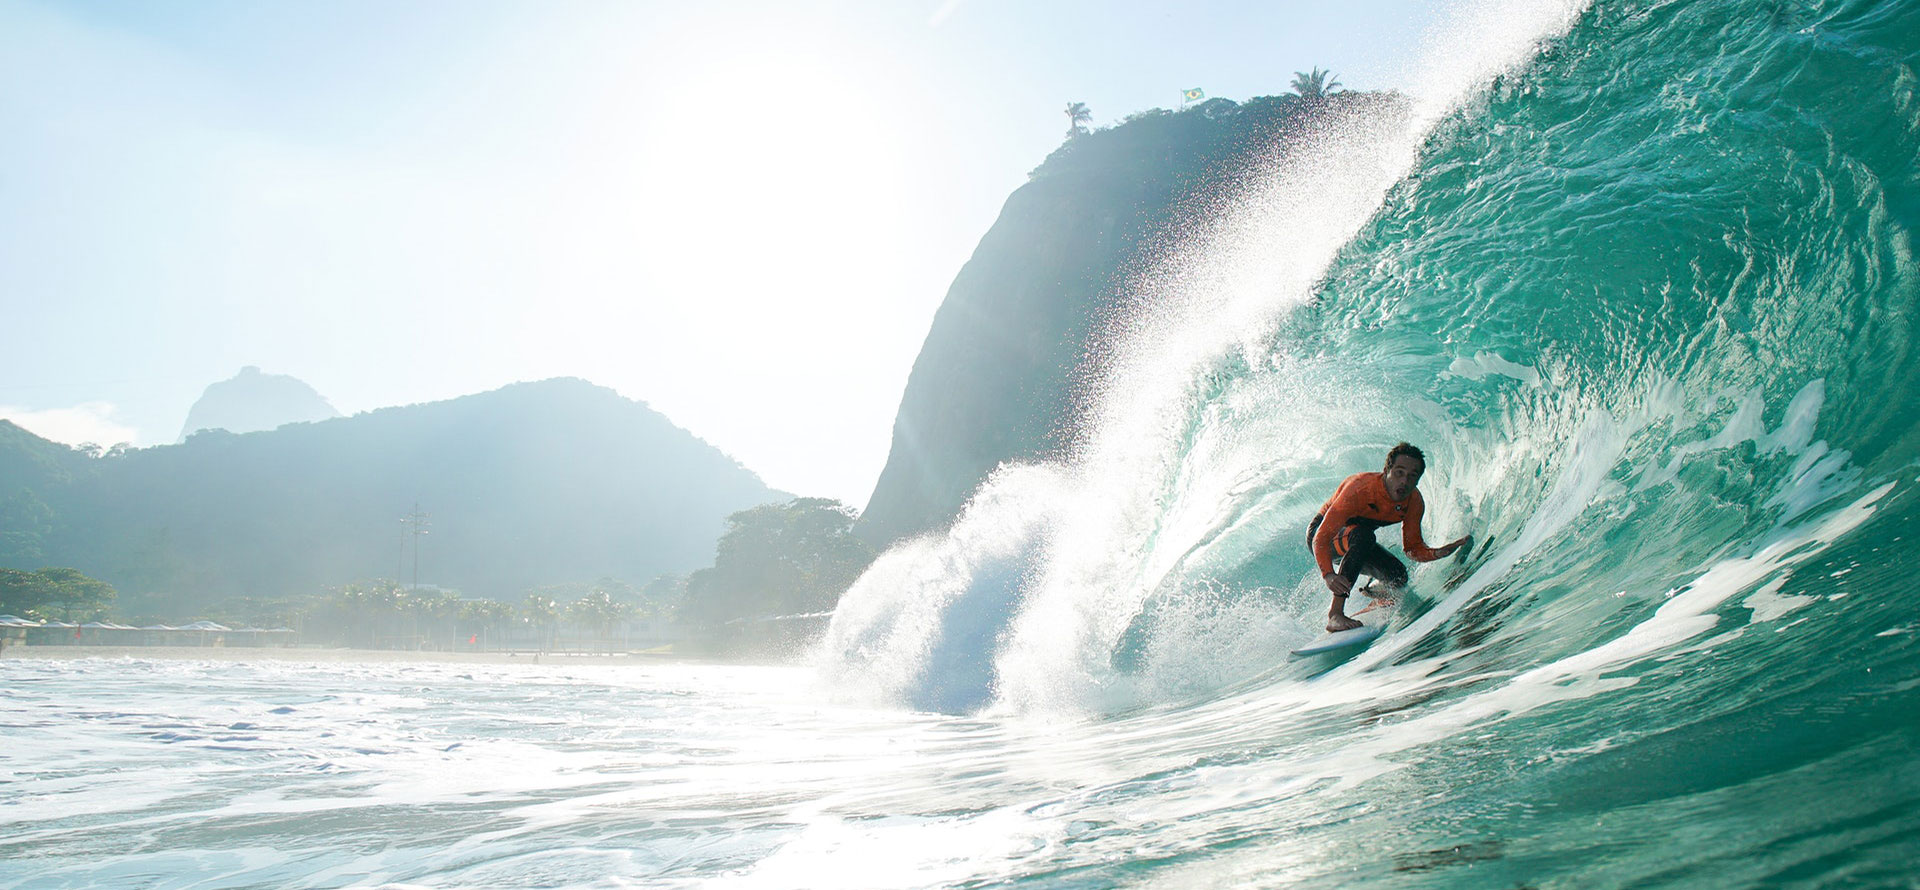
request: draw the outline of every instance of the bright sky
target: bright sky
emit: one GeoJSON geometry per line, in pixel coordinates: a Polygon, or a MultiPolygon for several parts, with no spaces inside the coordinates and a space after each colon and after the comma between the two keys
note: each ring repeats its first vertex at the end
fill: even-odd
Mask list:
{"type": "Polygon", "coordinates": [[[0,332],[0,414],[59,441],[171,443],[201,390],[249,365],[308,381],[343,413],[456,397],[523,380],[576,375],[646,402],[782,489],[864,505],[888,452],[892,422],[909,372],[947,287],[1012,190],[1062,141],[1068,101],[1086,102],[1100,126],[1149,107],[1177,107],[1184,87],[1236,100],[1285,92],[1296,70],[1331,68],[1349,89],[1390,87],[1438,0],[1203,2],[1123,5],[1093,0],[739,0],[703,3],[458,0],[0,2],[0,332]]]}

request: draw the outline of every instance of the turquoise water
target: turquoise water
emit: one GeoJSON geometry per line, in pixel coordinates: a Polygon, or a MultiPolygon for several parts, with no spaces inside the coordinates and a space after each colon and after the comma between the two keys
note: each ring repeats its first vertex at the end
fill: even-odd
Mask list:
{"type": "Polygon", "coordinates": [[[1338,122],[1300,154],[1257,164],[1256,188],[1184,227],[1165,264],[1132,280],[1141,314],[1113,320],[1123,352],[1099,381],[1072,460],[996,473],[950,532],[896,546],[845,597],[824,643],[797,667],[522,667],[0,660],[0,885],[24,887],[1116,887],[1478,887],[1913,886],[1920,843],[1920,558],[1920,364],[1913,355],[1919,286],[1909,232],[1920,219],[1920,5],[1784,1],[1472,5],[1411,72],[1408,120],[1338,122]],[[1288,661],[1285,651],[1313,636],[1327,606],[1300,537],[1332,486],[1404,438],[1428,450],[1429,541],[1472,531],[1483,543],[1470,566],[1424,565],[1388,634],[1357,656],[1288,661]]]}
{"type": "Polygon", "coordinates": [[[1357,878],[1416,886],[1912,885],[1920,846],[1919,612],[1910,593],[1920,465],[1920,363],[1914,360],[1916,269],[1910,231],[1920,220],[1920,5],[1891,3],[1595,3],[1532,58],[1415,128],[1403,169],[1392,128],[1357,125],[1325,137],[1334,161],[1277,163],[1274,183],[1162,272],[1139,280],[1157,308],[1133,324],[1136,361],[1107,380],[1085,444],[1072,465],[1004,470],[952,532],[891,553],[841,607],[827,672],[886,698],[933,710],[1176,722],[1202,712],[1230,713],[1248,725],[1234,742],[1193,730],[1193,764],[1230,761],[1251,821],[1209,811],[1221,834],[1173,856],[1094,868],[1093,883],[1215,874],[1262,884],[1332,884],[1357,878]],[[1364,654],[1344,663],[1285,664],[1274,657],[1311,636],[1327,602],[1300,540],[1311,513],[1346,473],[1378,469],[1387,446],[1404,438],[1427,448],[1428,541],[1472,531],[1485,545],[1464,578],[1432,565],[1414,575],[1425,602],[1364,654]],[[1331,247],[1313,241],[1313,227],[1342,233],[1331,247]]]}

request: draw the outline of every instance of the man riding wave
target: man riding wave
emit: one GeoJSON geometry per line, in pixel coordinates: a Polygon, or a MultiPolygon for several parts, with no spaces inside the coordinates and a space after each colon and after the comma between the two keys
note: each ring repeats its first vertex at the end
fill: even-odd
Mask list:
{"type": "Polygon", "coordinates": [[[1403,523],[1403,548],[1410,558],[1423,563],[1447,557],[1472,539],[1466,535],[1440,548],[1428,548],[1419,529],[1424,513],[1424,501],[1416,486],[1426,467],[1425,455],[1416,447],[1402,441],[1389,450],[1383,472],[1362,472],[1346,478],[1307,528],[1307,539],[1323,578],[1333,597],[1326,630],[1334,632],[1360,627],[1362,623],[1345,615],[1345,602],[1362,572],[1375,579],[1391,595],[1405,588],[1408,578],[1407,568],[1374,540],[1377,529],[1397,523],[1403,523]],[[1343,557],[1336,572],[1333,557],[1343,557]]]}

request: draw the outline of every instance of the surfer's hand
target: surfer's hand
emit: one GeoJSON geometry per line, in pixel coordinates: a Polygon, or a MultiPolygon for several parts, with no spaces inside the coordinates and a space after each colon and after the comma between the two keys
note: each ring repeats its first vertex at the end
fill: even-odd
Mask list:
{"type": "Polygon", "coordinates": [[[1465,545],[1471,540],[1471,536],[1469,535],[1460,538],[1440,548],[1439,553],[1442,558],[1451,555],[1465,545]]]}
{"type": "Polygon", "coordinates": [[[1344,596],[1350,593],[1353,582],[1338,573],[1329,573],[1323,576],[1323,580],[1329,589],[1337,596],[1344,596]]]}

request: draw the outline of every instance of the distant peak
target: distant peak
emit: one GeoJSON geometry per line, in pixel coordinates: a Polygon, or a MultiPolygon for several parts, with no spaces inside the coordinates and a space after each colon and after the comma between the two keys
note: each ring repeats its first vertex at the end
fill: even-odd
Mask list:
{"type": "Polygon", "coordinates": [[[330,403],[307,383],[289,375],[267,374],[257,366],[245,366],[232,378],[209,385],[192,407],[181,433],[181,440],[202,429],[222,429],[235,433],[271,430],[288,423],[319,421],[340,416],[330,403]]]}

